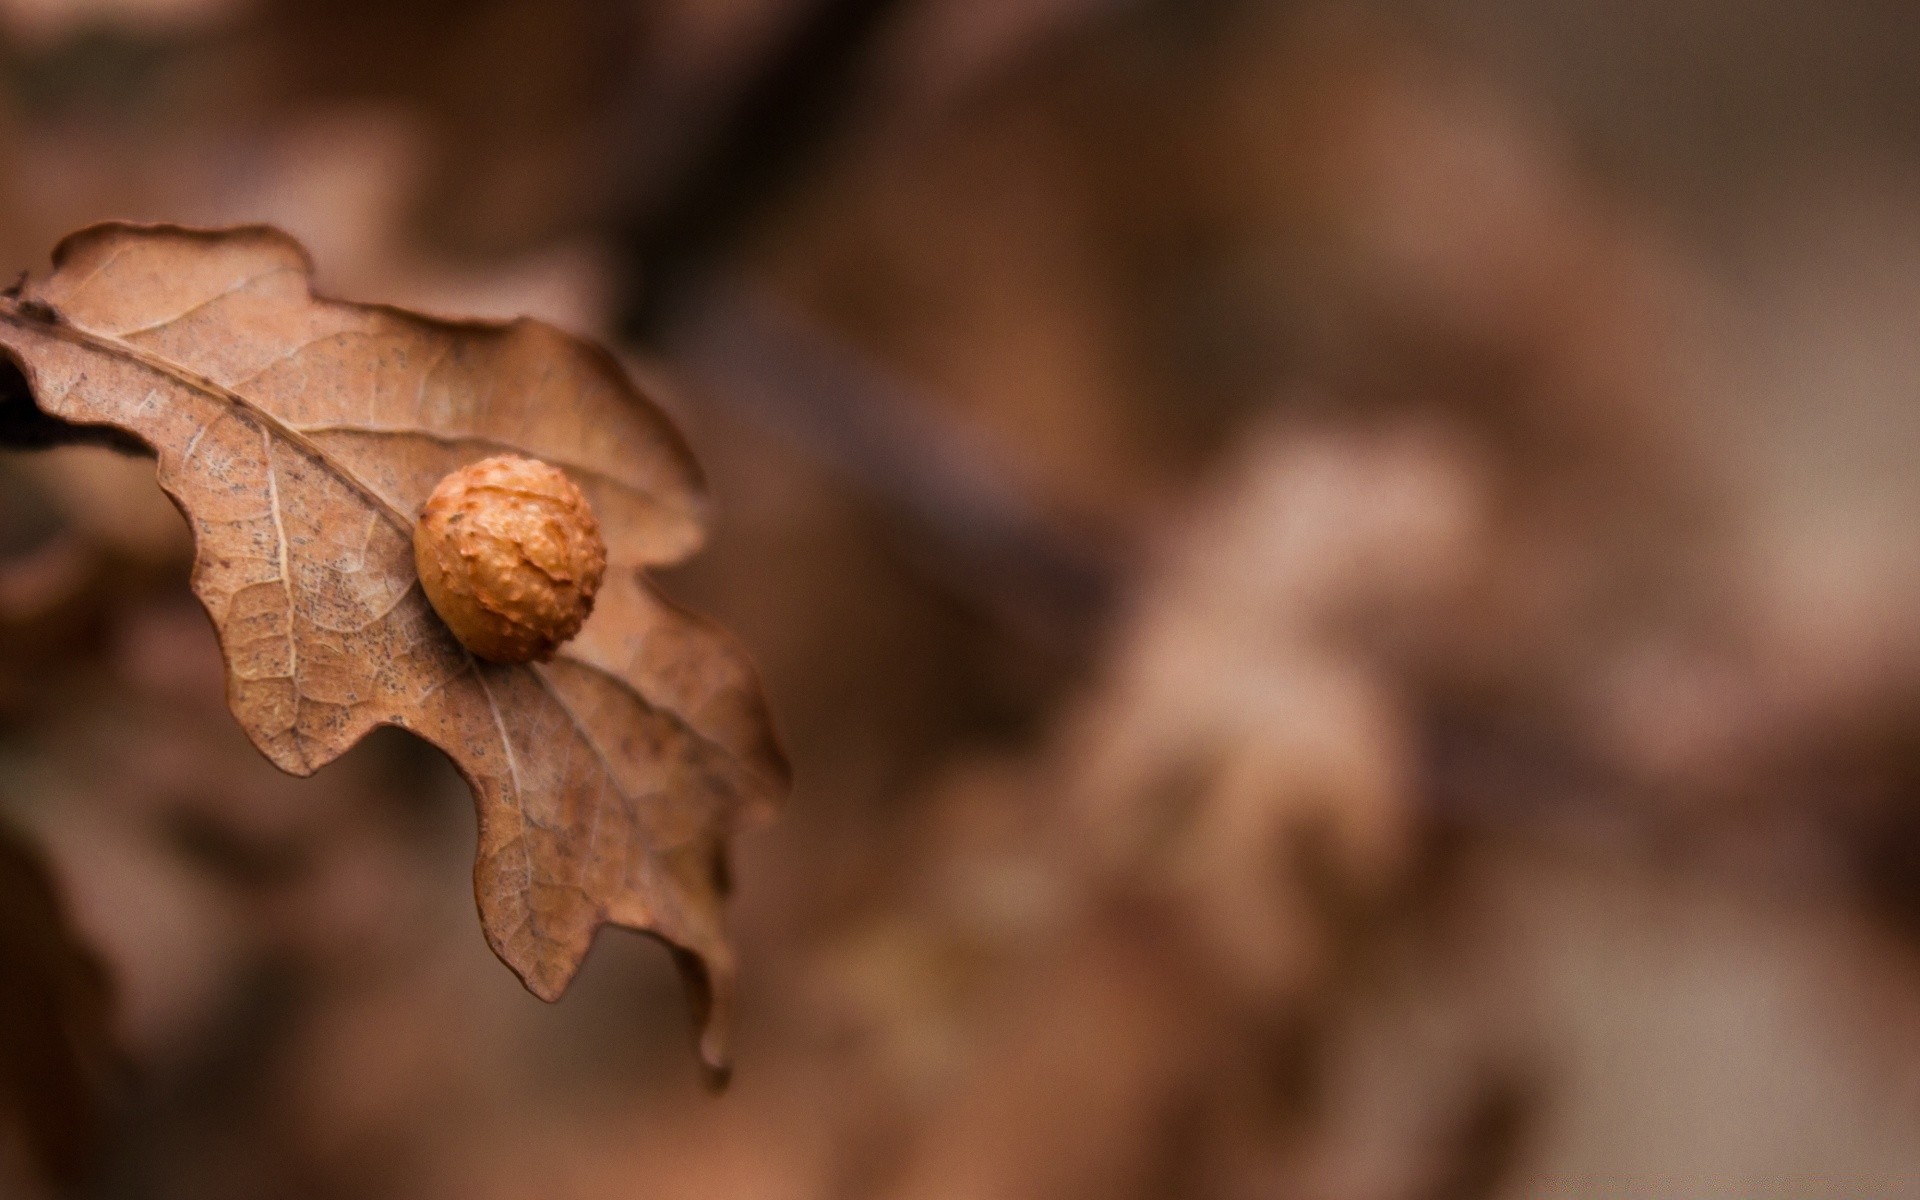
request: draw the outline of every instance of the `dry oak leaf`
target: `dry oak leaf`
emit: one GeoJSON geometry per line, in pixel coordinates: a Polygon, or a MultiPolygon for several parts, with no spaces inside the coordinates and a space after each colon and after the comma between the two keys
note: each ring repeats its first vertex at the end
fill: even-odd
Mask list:
{"type": "Polygon", "coordinates": [[[159,482],[188,518],[197,545],[192,586],[216,624],[227,665],[229,706],[252,740],[279,768],[303,776],[329,763],[377,725],[401,726],[445,751],[471,786],[479,815],[476,896],[488,943],[537,996],[561,994],[604,921],[654,934],[669,944],[689,983],[704,1063],[723,1072],[725,1014],[734,970],[721,925],[727,837],[772,809],[789,780],[752,667],[723,631],[670,605],[649,586],[640,569],[685,558],[703,538],[702,480],[682,439],[607,353],[538,322],[459,323],[314,296],[308,255],[287,234],[260,226],[218,231],[106,223],[69,235],[53,253],[54,273],[0,298],[0,347],[18,364],[40,414],[129,434],[157,454],[159,482]],[[449,470],[505,450],[561,466],[587,495],[605,530],[610,568],[591,619],[550,663],[506,667],[478,661],[454,639],[422,595],[410,535],[422,503],[449,470]]]}

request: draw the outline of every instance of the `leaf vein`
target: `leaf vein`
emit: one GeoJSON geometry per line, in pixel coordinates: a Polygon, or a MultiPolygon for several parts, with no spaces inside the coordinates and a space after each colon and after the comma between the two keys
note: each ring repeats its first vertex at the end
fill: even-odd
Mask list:
{"type": "Polygon", "coordinates": [[[113,336],[123,339],[157,331],[172,325],[271,276],[301,269],[289,264],[283,264],[242,279],[213,295],[205,298],[164,319],[144,325],[116,332],[113,336]]]}

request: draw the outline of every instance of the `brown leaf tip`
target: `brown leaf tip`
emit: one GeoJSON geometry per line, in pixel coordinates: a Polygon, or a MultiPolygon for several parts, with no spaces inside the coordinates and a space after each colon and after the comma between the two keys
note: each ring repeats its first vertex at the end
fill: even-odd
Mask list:
{"type": "Polygon", "coordinates": [[[589,614],[605,572],[607,554],[599,523],[581,490],[558,467],[516,455],[500,455],[470,464],[445,476],[427,499],[414,531],[415,560],[422,586],[432,606],[464,645],[479,657],[503,664],[545,660],[578,632],[589,614]]]}

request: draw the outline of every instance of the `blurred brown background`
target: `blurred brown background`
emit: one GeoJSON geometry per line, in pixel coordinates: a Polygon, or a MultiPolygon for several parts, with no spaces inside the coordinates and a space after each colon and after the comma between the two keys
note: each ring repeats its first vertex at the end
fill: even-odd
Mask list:
{"type": "Polygon", "coordinates": [[[733,1090],[701,1091],[671,964],[654,943],[609,933],[562,1004],[538,1003],[486,952],[472,908],[470,804],[439,756],[389,730],[309,781],[279,776],[226,715],[211,630],[186,591],[187,536],[144,461],[81,448],[0,456],[0,1014],[0,1195],[131,1198],[1103,1198],[1843,1197],[1920,1195],[1920,185],[1920,8],[1895,0],[1377,0],[0,0],[0,269],[40,269],[59,234],[99,218],[279,223],[308,243],[331,293],[483,317],[529,312],[618,345],[687,430],[711,476],[720,514],[712,548],[663,583],[738,631],[763,668],[799,782],[783,821],[739,847],[733,924],[745,967],[733,1090]]]}

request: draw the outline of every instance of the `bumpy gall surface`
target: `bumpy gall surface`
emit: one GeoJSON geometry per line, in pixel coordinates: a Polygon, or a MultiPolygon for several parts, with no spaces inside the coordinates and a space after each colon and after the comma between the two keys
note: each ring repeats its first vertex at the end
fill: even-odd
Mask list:
{"type": "Polygon", "coordinates": [[[543,661],[577,633],[590,612],[606,568],[606,549],[597,520],[579,488],[558,468],[527,458],[505,454],[476,462],[449,474],[438,484],[423,508],[414,533],[415,559],[421,583],[434,608],[465,646],[483,659],[504,663],[543,661]]]}

